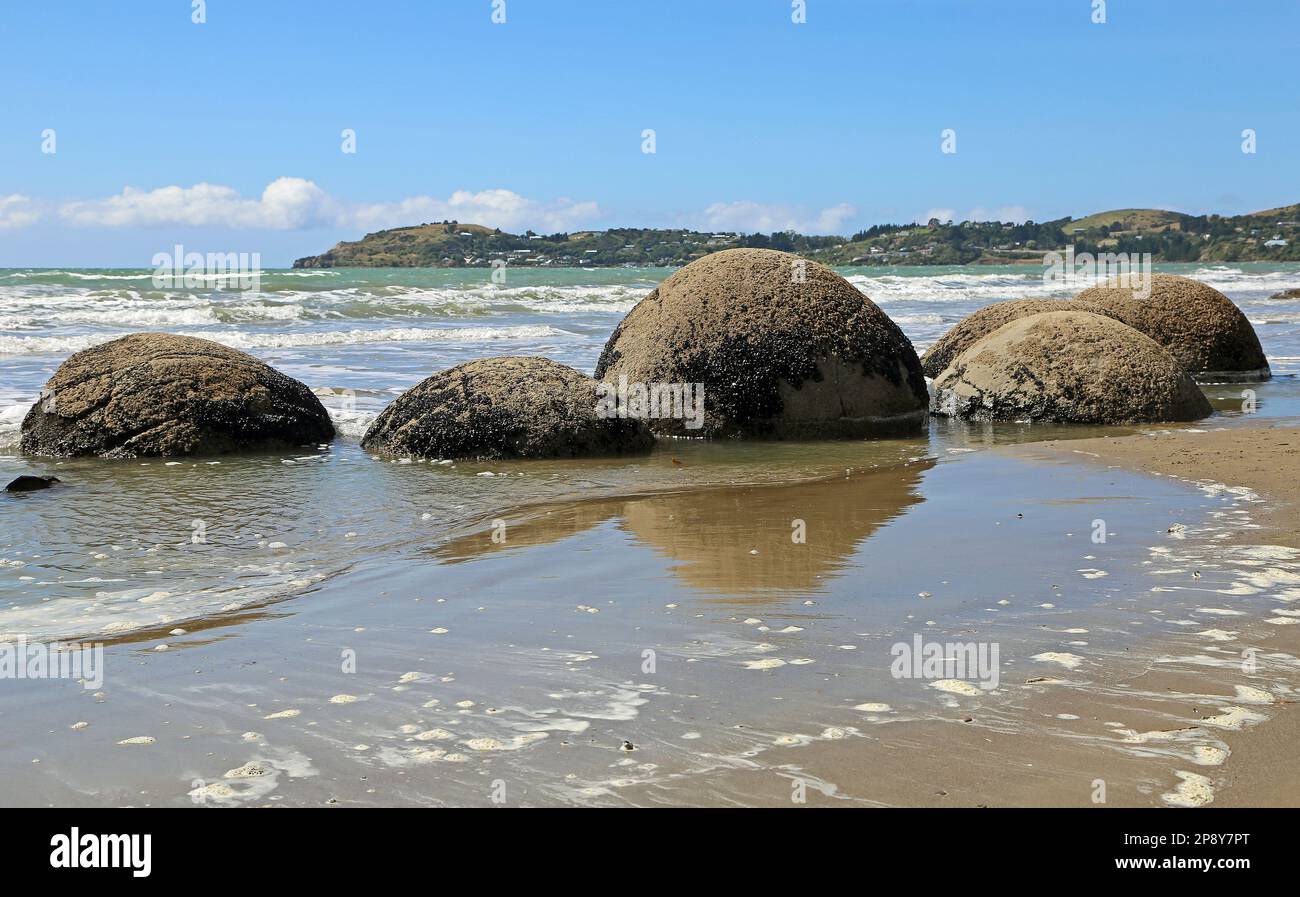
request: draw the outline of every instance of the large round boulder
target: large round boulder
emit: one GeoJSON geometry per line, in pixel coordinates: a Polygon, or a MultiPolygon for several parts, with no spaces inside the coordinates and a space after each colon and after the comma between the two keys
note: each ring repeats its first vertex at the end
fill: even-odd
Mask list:
{"type": "Polygon", "coordinates": [[[1234,381],[1267,379],[1270,375],[1269,367],[1255,330],[1243,312],[1222,293],[1196,280],[1169,274],[1149,274],[1144,278],[1135,276],[1131,281],[1115,280],[1083,290],[1075,299],[1094,306],[1103,313],[1136,329],[1150,337],[1170,351],[1188,371],[1201,381],[1234,381]]]}
{"type": "Polygon", "coordinates": [[[1197,420],[1212,413],[1208,400],[1177,360],[1152,339],[1114,319],[1084,311],[1057,311],[1028,316],[1005,324],[967,348],[934,380],[931,410],[937,414],[967,419],[1099,424],[1197,420]]]}
{"type": "Polygon", "coordinates": [[[162,333],[136,333],[73,354],[58,369],[22,422],[21,451],[32,455],[121,457],[199,455],[289,448],[331,440],[335,432],[327,411],[307,386],[243,352],[209,340],[162,333]]]}
{"type": "Polygon", "coordinates": [[[621,389],[624,383],[649,389],[668,384],[701,384],[704,393],[702,422],[659,414],[650,420],[651,429],[664,435],[788,438],[855,437],[917,431],[924,421],[927,393],[918,358],[901,329],[853,285],[827,267],[787,253],[758,249],[733,249],[710,254],[676,271],[629,312],[610,338],[596,366],[596,378],[621,389]]]}
{"type": "Polygon", "coordinates": [[[951,364],[952,360],[977,341],[1005,324],[1023,317],[1045,312],[1078,309],[1096,311],[1085,304],[1049,299],[1025,299],[998,302],[979,309],[962,319],[927,350],[921,358],[922,369],[926,377],[935,378],[951,364]]]}
{"type": "Polygon", "coordinates": [[[594,380],[569,367],[544,358],[510,356],[471,361],[430,376],[391,402],[369,427],[362,440],[362,449],[382,455],[437,459],[485,459],[583,457],[647,451],[654,441],[642,420],[604,412],[594,380]]]}

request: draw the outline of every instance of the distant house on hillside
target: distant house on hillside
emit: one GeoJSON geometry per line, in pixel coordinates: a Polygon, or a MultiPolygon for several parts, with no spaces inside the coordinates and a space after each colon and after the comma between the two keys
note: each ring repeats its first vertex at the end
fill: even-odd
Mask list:
{"type": "Polygon", "coordinates": [[[1288,245],[1288,240],[1280,238],[1280,235],[1275,235],[1272,239],[1265,241],[1263,245],[1266,247],[1284,247],[1288,245]]]}

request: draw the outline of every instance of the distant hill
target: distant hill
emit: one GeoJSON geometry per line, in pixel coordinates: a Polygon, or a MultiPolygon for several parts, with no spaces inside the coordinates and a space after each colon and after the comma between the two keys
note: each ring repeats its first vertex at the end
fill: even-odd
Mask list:
{"type": "Polygon", "coordinates": [[[736,247],[764,247],[793,252],[835,266],[876,265],[1038,264],[1044,252],[1074,246],[1076,252],[1150,253],[1155,261],[1180,262],[1300,261],[1300,204],[1240,216],[1194,215],[1155,209],[1122,209],[1045,222],[939,222],[876,225],[851,236],[810,236],[787,231],[770,234],[634,228],[549,234],[513,234],[479,225],[447,221],[383,230],[354,241],[341,242],[323,254],[295,260],[294,268],[383,267],[487,267],[497,264],[520,267],[678,267],[711,252],[736,247]]]}
{"type": "Polygon", "coordinates": [[[294,268],[369,267],[486,267],[501,261],[511,266],[558,267],[680,266],[716,250],[758,244],[804,254],[845,242],[843,237],[812,237],[782,233],[752,238],[736,233],[707,233],[681,229],[650,229],[628,228],[543,235],[532,232],[513,234],[477,225],[448,221],[369,233],[359,241],[341,242],[324,254],[295,260],[294,268]]]}
{"type": "Polygon", "coordinates": [[[1254,213],[1251,217],[1260,218],[1281,218],[1295,220],[1300,218],[1300,204],[1295,204],[1254,213]]]}
{"type": "Polygon", "coordinates": [[[1084,218],[1071,220],[1066,228],[1067,232],[1082,231],[1104,228],[1114,231],[1141,233],[1156,232],[1179,227],[1188,216],[1180,213],[1156,209],[1126,209],[1095,213],[1084,218]]]}
{"type": "Polygon", "coordinates": [[[462,252],[462,246],[478,245],[492,237],[496,231],[480,225],[456,223],[453,227],[442,224],[429,224],[391,229],[368,234],[360,241],[341,242],[323,255],[295,261],[294,267],[445,267],[446,261],[462,252]]]}

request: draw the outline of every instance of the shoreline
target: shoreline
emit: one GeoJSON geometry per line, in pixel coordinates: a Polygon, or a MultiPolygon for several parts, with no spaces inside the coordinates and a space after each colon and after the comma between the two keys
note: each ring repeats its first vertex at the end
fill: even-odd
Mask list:
{"type": "MultiPolygon", "coordinates": [[[[898,720],[884,734],[864,733],[867,745],[831,738],[775,751],[767,769],[724,770],[730,792],[769,806],[789,805],[789,792],[773,786],[764,773],[773,768],[819,792],[813,803],[888,806],[1300,806],[1300,774],[1293,765],[1293,746],[1300,735],[1300,626],[1285,625],[1293,616],[1262,621],[1239,608],[1269,593],[1261,588],[1252,597],[1218,599],[1224,612],[1243,616],[1201,616],[1195,623],[1209,628],[1152,634],[1137,652],[1100,644],[1102,666],[1082,677],[1071,671],[1021,680],[1009,674],[1011,699],[996,704],[976,698],[951,703],[949,718],[898,720]],[[1241,675],[1237,645],[1256,647],[1260,654],[1258,674],[1241,675]]],[[[1212,431],[1184,427],[1124,436],[1048,440],[998,447],[992,452],[1030,463],[1106,470],[1172,480],[1206,489],[1212,483],[1258,491],[1230,500],[1234,511],[1212,511],[1230,521],[1227,538],[1217,531],[1197,548],[1210,547],[1213,567],[1225,549],[1247,551],[1261,543],[1300,550],[1300,453],[1278,464],[1279,451],[1300,445],[1300,429],[1279,420],[1212,431]]],[[[1300,564],[1281,562],[1283,581],[1300,582],[1300,564]]],[[[655,802],[649,788],[632,803],[655,802]]],[[[1239,585],[1207,590],[1240,594],[1239,585]]],[[[1273,563],[1247,559],[1239,564],[1273,563]]],[[[1158,561],[1172,562],[1168,551],[1158,561]]]]}
{"type": "MultiPolygon", "coordinates": [[[[1186,715],[1237,700],[1216,675],[1164,663],[1169,646],[1198,644],[1150,608],[1178,611],[1177,573],[1164,577],[1146,607],[1133,606],[1153,582],[1137,566],[1174,508],[1182,521],[1234,510],[1187,484],[1099,465],[1093,447],[1194,440],[1208,435],[1168,430],[1161,434],[1006,445],[992,442],[840,479],[727,485],[532,506],[501,547],[482,528],[434,541],[398,563],[379,558],[298,598],[233,619],[109,647],[112,678],[98,695],[32,682],[11,708],[37,736],[0,754],[15,783],[9,799],[184,804],[483,803],[482,775],[501,776],[530,804],[790,804],[791,783],[802,783],[809,803],[885,805],[1087,805],[1093,780],[1110,782],[1110,805],[1158,805],[1178,787],[1177,770],[1215,778],[1247,769],[1262,791],[1220,789],[1214,800],[1276,801],[1271,772],[1249,759],[1252,741],[1271,727],[1193,733],[1196,741],[1161,743],[1162,732],[1191,732],[1186,715]],[[923,682],[888,678],[888,644],[919,633],[939,640],[990,639],[1003,645],[1002,685],[987,694],[946,693],[923,682]],[[1087,522],[1100,512],[1124,535],[1088,562],[1087,522]],[[790,518],[796,509],[814,538],[790,554],[790,518]],[[359,670],[339,675],[340,650],[357,650],[359,670]],[[658,673],[640,669],[647,646],[658,654],[658,673]],[[1086,564],[1109,568],[1099,580],[1073,572],[1086,564]],[[252,764],[263,771],[254,783],[233,774],[252,764]],[[1184,765],[1223,754],[1223,768],[1184,765]]],[[[404,484],[416,467],[383,465],[404,484]]],[[[1237,428],[1214,438],[1241,441],[1237,428]]],[[[1206,542],[1193,527],[1187,546],[1206,542]]]]}
{"type": "MultiPolygon", "coordinates": [[[[1237,531],[1224,541],[1231,546],[1263,541],[1291,548],[1300,548],[1300,427],[1280,421],[1261,421],[1255,425],[1208,431],[1155,432],[1149,435],[1048,442],[1012,449],[1013,454],[1033,449],[1072,455],[1091,463],[1117,466],[1144,473],[1195,481],[1212,481],[1254,490],[1263,500],[1252,515],[1261,530],[1237,531]]],[[[1225,735],[1232,752],[1223,767],[1224,781],[1213,802],[1217,806],[1300,806],[1300,768],[1295,763],[1294,747],[1300,740],[1300,700],[1270,704],[1271,717],[1267,722],[1225,735]]],[[[1270,652],[1300,655],[1300,626],[1257,627],[1258,636],[1270,652]]]]}

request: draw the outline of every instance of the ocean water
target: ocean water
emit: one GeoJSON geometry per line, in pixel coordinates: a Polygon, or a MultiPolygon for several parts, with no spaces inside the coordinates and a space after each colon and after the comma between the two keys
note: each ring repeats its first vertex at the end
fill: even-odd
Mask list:
{"type": "MultiPolygon", "coordinates": [[[[311,592],[379,559],[452,562],[428,548],[455,540],[518,508],[577,498],[599,498],[720,485],[789,483],[849,471],[889,468],[993,443],[1092,433],[1016,426],[968,427],[937,421],[917,439],[817,444],[669,443],[645,458],[521,464],[422,464],[371,460],[356,445],[368,422],[394,397],[434,371],[474,358],[504,354],[542,354],[590,373],[610,332],[625,313],[669,273],[666,269],[517,270],[502,284],[492,284],[487,270],[360,269],[262,272],[258,291],[155,289],[148,270],[40,270],[0,269],[0,476],[54,472],[69,485],[55,492],[0,502],[0,635],[67,638],[88,635],[128,638],[197,618],[244,613],[311,592]],[[200,335],[250,352],[314,388],[334,417],[341,436],[333,443],[288,455],[164,461],[38,460],[17,455],[20,420],[58,364],[74,351],[141,329],[200,335]]],[[[854,268],[841,273],[891,315],[921,351],[967,313],[997,300],[1071,294],[1043,280],[1037,267],[854,268]]],[[[1160,269],[1196,277],[1229,294],[1246,311],[1262,338],[1276,379],[1257,388],[1260,414],[1300,415],[1300,300],[1273,300],[1274,293],[1300,285],[1300,265],[1215,266],[1173,265],[1160,269]]],[[[1206,388],[1225,423],[1240,415],[1242,384],[1206,388]]]]}

